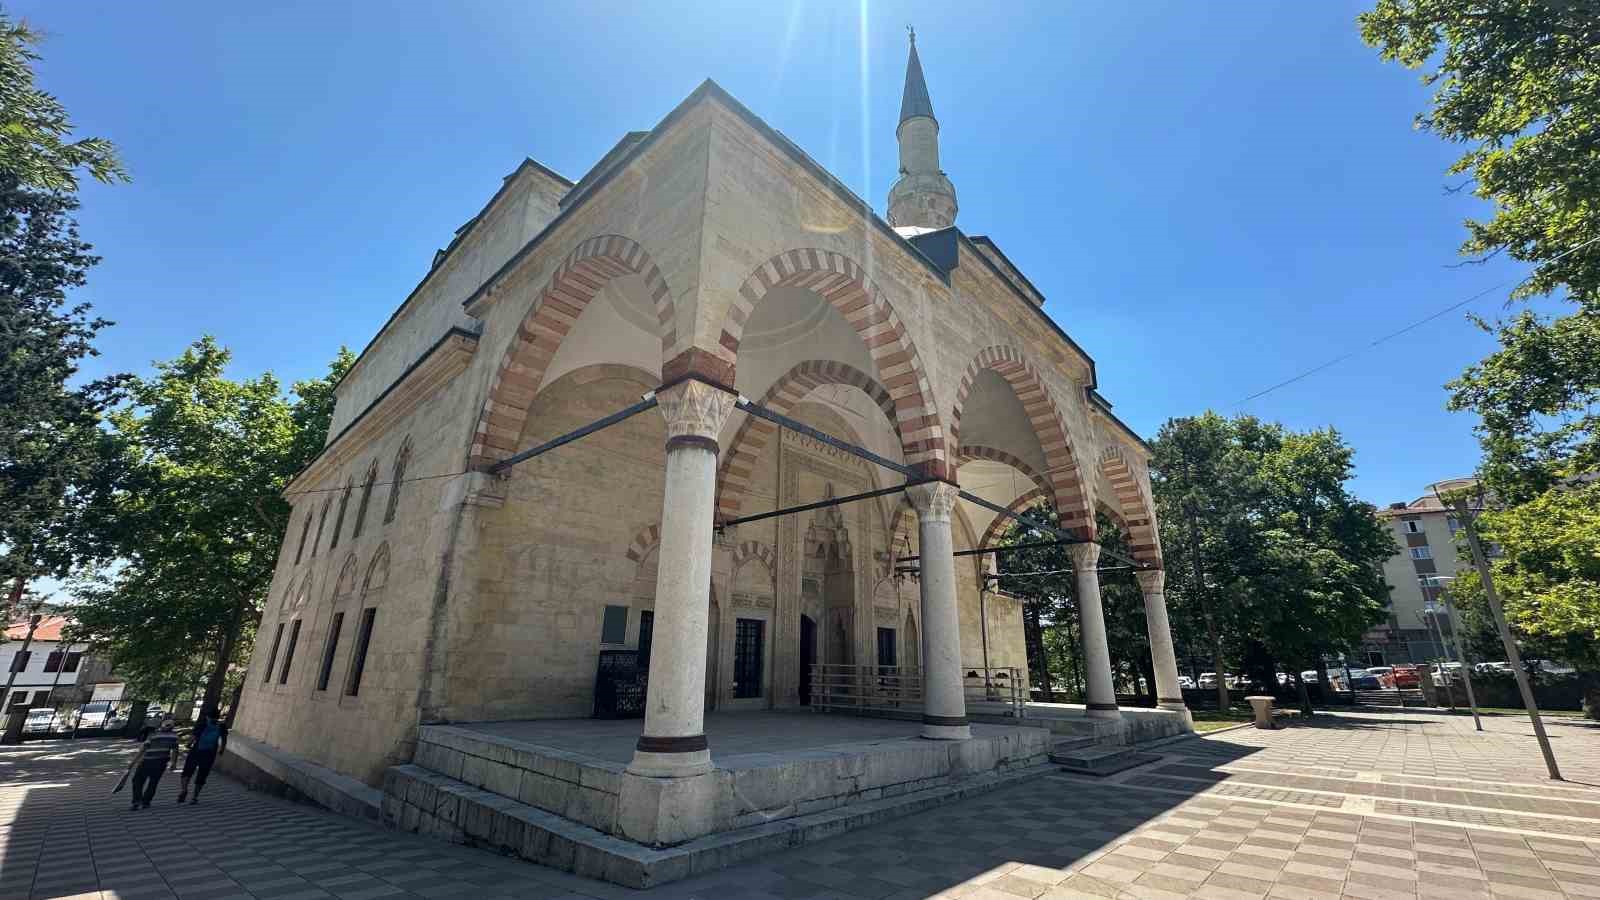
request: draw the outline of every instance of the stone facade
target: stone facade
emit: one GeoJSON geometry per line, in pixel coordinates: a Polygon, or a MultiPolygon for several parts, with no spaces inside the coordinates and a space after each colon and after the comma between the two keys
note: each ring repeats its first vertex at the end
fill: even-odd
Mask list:
{"type": "MultiPolygon", "coordinates": [[[[576,185],[527,161],[452,242],[343,379],[326,450],[286,490],[295,507],[247,678],[237,730],[261,744],[375,785],[389,766],[410,761],[423,724],[591,715],[598,657],[603,649],[637,649],[647,615],[658,655],[665,626],[677,661],[704,636],[703,710],[799,706],[806,658],[877,666],[891,644],[899,666],[927,665],[925,611],[954,603],[959,645],[940,637],[963,667],[1026,667],[1019,603],[981,591],[988,556],[955,556],[952,599],[936,598],[903,560],[918,555],[929,526],[904,493],[726,528],[691,554],[709,553],[709,592],[689,586],[691,610],[660,608],[657,591],[697,562],[661,545],[679,533],[672,491],[713,487],[668,458],[689,438],[712,450],[717,521],[901,484],[906,476],[736,409],[702,438],[670,434],[667,386],[693,378],[733,406],[729,388],[814,428],[1003,506],[1051,499],[1080,537],[1093,537],[1094,509],[1106,509],[1128,525],[1142,563],[1159,566],[1144,447],[1097,394],[1094,361],[1039,309],[1043,298],[991,241],[948,229],[891,228],[813,161],[709,81],[646,134],[632,134],[576,185]],[[506,470],[492,470],[497,461],[652,396],[665,405],[506,470]],[[760,642],[759,682],[748,649],[760,642]]],[[[952,550],[980,547],[1002,532],[989,509],[955,499],[946,532],[952,550]]],[[[678,753],[692,734],[672,732],[657,738],[678,753]]]]}

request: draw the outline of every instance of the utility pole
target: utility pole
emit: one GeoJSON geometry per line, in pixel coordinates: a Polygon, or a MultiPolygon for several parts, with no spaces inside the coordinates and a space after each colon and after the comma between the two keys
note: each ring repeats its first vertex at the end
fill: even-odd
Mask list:
{"type": "Polygon", "coordinates": [[[1518,648],[1509,629],[1476,528],[1465,497],[1456,497],[1454,506],[1466,532],[1474,563],[1485,591],[1487,602],[1504,646],[1545,762],[1551,779],[1559,781],[1563,780],[1542,722],[1518,648]]]}
{"type": "MultiPolygon", "coordinates": [[[[1424,600],[1427,605],[1423,613],[1416,614],[1419,621],[1424,624],[1425,630],[1432,624],[1432,634],[1436,634],[1439,640],[1441,664],[1435,668],[1437,672],[1445,673],[1443,662],[1449,662],[1449,652],[1444,643],[1442,631],[1437,620],[1437,615],[1431,601],[1424,600]]],[[[1446,698],[1448,706],[1451,711],[1455,710],[1453,695],[1449,689],[1448,681],[1446,681],[1446,698]]],[[[1419,576],[1419,581],[1424,581],[1424,577],[1419,576]]],[[[1424,586],[1424,595],[1426,598],[1426,587],[1424,586]]]]}
{"type": "Polygon", "coordinates": [[[1463,679],[1466,689],[1470,709],[1473,716],[1476,730],[1480,732],[1483,730],[1471,679],[1471,665],[1465,655],[1465,645],[1456,629],[1458,621],[1447,589],[1441,593],[1452,628],[1452,634],[1456,657],[1460,662],[1463,679]]]}

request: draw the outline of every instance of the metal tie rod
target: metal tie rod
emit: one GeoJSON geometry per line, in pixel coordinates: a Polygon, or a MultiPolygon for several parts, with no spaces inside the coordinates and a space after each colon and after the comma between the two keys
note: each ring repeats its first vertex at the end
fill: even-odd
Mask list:
{"type": "Polygon", "coordinates": [[[898,493],[909,487],[933,481],[936,479],[920,479],[903,484],[809,503],[746,516],[717,523],[716,527],[720,529],[779,516],[803,512],[898,493]]]}
{"type": "Polygon", "coordinates": [[[656,407],[658,403],[655,390],[645,394],[640,402],[534,447],[520,452],[490,466],[488,470],[491,474],[498,474],[522,462],[580,439],[584,437],[625,420],[637,414],[656,407]]]}
{"type": "Polygon", "coordinates": [[[735,405],[752,415],[765,419],[782,427],[801,433],[835,448],[851,454],[903,475],[910,481],[921,483],[928,481],[925,474],[913,468],[882,457],[866,449],[827,434],[781,414],[775,412],[739,394],[735,405]]]}
{"type": "MultiPolygon", "coordinates": [[[[1021,522],[1040,531],[1052,532],[1068,543],[1089,543],[1070,531],[1030,521],[1018,513],[960,489],[958,494],[962,498],[1015,521],[1021,522]]],[[[1101,544],[1102,552],[1113,559],[1131,566],[1138,571],[1152,568],[1101,544]]]]}

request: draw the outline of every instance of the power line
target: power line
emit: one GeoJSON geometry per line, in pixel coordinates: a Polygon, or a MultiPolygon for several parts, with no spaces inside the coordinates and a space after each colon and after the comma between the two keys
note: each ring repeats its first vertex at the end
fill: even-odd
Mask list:
{"type": "MultiPolygon", "coordinates": [[[[1382,336],[1359,348],[1350,351],[1237,401],[1233,406],[1238,407],[1343,362],[1471,303],[1508,286],[1519,285],[1533,278],[1531,274],[1518,279],[1512,279],[1500,282],[1405,326],[1382,336]]],[[[1552,263],[1583,248],[1600,241],[1600,235],[1556,255],[1548,261],[1552,263]]]]}

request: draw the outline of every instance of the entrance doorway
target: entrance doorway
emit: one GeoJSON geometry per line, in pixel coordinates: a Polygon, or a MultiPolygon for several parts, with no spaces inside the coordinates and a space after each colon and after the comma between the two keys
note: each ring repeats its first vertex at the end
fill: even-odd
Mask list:
{"type": "Polygon", "coordinates": [[[816,624],[810,617],[802,615],[800,620],[799,685],[799,703],[804,706],[810,705],[811,699],[813,670],[816,660],[816,624]]]}

